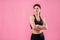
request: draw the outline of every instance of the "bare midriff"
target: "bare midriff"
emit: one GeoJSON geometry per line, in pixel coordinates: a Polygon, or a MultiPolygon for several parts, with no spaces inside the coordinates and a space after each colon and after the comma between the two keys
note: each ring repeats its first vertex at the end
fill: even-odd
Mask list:
{"type": "Polygon", "coordinates": [[[39,34],[43,32],[43,30],[40,30],[39,32],[33,29],[32,28],[32,33],[35,34],[39,34]]]}

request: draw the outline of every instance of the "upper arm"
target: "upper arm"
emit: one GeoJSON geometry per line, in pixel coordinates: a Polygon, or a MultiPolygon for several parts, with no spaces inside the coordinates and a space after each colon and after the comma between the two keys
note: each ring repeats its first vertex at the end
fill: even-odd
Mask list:
{"type": "Polygon", "coordinates": [[[33,29],[35,26],[34,17],[32,16],[30,16],[30,23],[33,29]]]}
{"type": "Polygon", "coordinates": [[[41,19],[43,20],[43,24],[46,28],[47,30],[48,26],[47,28],[47,24],[45,20],[46,19],[41,19]]]}

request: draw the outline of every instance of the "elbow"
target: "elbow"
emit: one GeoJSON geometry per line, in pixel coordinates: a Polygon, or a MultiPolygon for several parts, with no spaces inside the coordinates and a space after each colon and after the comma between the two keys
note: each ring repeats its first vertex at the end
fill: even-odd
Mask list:
{"type": "Polygon", "coordinates": [[[46,25],[44,28],[46,31],[48,29],[46,25]]]}
{"type": "Polygon", "coordinates": [[[46,24],[46,26],[46,31],[48,28],[46,24]]]}
{"type": "Polygon", "coordinates": [[[44,25],[43,28],[45,30],[49,29],[48,28],[47,25],[44,25]]]}

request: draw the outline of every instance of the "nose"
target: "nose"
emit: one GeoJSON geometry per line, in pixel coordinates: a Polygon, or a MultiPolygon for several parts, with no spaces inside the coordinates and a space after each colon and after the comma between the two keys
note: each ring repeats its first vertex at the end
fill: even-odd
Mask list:
{"type": "Polygon", "coordinates": [[[38,11],[36,8],[36,13],[38,11]]]}

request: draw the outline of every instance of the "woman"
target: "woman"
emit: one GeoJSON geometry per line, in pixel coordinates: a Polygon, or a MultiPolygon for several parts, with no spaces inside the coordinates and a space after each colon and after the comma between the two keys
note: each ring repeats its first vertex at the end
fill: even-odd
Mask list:
{"type": "Polygon", "coordinates": [[[44,30],[48,29],[47,28],[47,26],[45,20],[41,17],[40,13],[41,7],[39,4],[35,4],[34,6],[33,4],[34,15],[30,16],[30,24],[32,32],[31,39],[32,40],[45,40],[45,39],[43,31],[44,30]]]}

